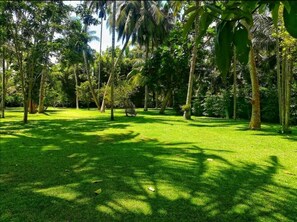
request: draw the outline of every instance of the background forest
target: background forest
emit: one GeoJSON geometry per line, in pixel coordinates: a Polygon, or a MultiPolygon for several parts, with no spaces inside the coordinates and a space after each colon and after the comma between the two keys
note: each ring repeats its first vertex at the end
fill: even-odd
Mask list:
{"type": "Polygon", "coordinates": [[[296,39],[297,2],[286,1],[186,1],[81,1],[75,8],[62,1],[0,1],[1,16],[0,20],[1,44],[1,106],[3,119],[5,107],[24,106],[24,122],[27,122],[28,113],[45,112],[48,106],[85,108],[96,107],[102,112],[107,108],[122,108],[133,104],[137,107],[158,108],[163,115],[168,107],[174,109],[178,115],[184,114],[185,119],[190,119],[191,115],[217,117],[251,119],[250,129],[259,129],[262,121],[282,124],[282,132],[289,131],[289,124],[297,124],[296,39]],[[123,48],[110,47],[103,51],[96,52],[88,44],[93,40],[102,40],[102,27],[96,33],[88,30],[91,25],[99,25],[107,21],[114,42],[116,31],[123,48]]]}

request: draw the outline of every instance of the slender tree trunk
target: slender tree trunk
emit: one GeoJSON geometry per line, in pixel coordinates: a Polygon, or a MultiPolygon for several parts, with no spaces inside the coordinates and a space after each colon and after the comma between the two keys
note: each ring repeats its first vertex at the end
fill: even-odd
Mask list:
{"type": "Polygon", "coordinates": [[[23,99],[24,113],[23,117],[23,121],[25,124],[28,123],[28,108],[29,104],[28,97],[28,88],[26,86],[25,78],[25,74],[22,67],[23,66],[22,63],[22,55],[21,58],[20,70],[22,86],[23,99]]]}
{"type": "MultiPolygon", "coordinates": [[[[26,124],[28,121],[28,104],[27,89],[25,79],[26,78],[25,75],[23,67],[23,62],[24,60],[23,55],[24,57],[23,53],[20,48],[20,41],[18,37],[19,29],[18,31],[19,23],[19,22],[18,23],[16,27],[14,28],[12,33],[13,37],[13,41],[16,53],[17,63],[19,67],[19,71],[21,82],[21,88],[23,97],[24,113],[23,118],[23,122],[26,124]]],[[[17,21],[19,21],[21,21],[21,18],[20,13],[18,10],[16,14],[17,21]]]]}
{"type": "MultiPolygon", "coordinates": [[[[260,97],[259,82],[257,73],[256,66],[254,51],[253,45],[251,45],[249,55],[249,68],[251,81],[252,93],[252,97],[251,101],[252,105],[252,110],[251,119],[249,124],[249,128],[253,130],[257,130],[261,129],[261,125],[260,106],[260,97]]],[[[252,42],[253,37],[250,31],[250,27],[247,27],[249,38],[252,42]]]]}
{"type": "Polygon", "coordinates": [[[148,86],[149,85],[145,84],[145,91],[144,106],[144,111],[148,111],[148,86]]]}
{"type": "Polygon", "coordinates": [[[250,50],[249,57],[249,66],[251,79],[252,91],[252,112],[249,128],[255,130],[261,129],[261,125],[260,108],[260,95],[258,78],[256,68],[255,58],[253,46],[252,45],[250,50]]]}
{"type": "Polygon", "coordinates": [[[89,81],[89,87],[94,101],[99,111],[100,107],[100,105],[97,99],[96,92],[95,94],[94,88],[92,83],[90,74],[88,66],[87,58],[86,57],[86,53],[84,49],[83,51],[83,55],[84,63],[85,71],[87,75],[88,83],[89,81]]]}
{"type": "Polygon", "coordinates": [[[33,77],[34,79],[34,73],[35,71],[34,66],[35,60],[33,56],[34,51],[31,56],[32,56],[31,60],[29,61],[31,61],[29,65],[30,65],[30,72],[31,73],[27,74],[28,78],[28,96],[29,108],[29,112],[30,114],[34,114],[36,112],[36,108],[34,103],[32,99],[32,94],[34,81],[33,77]]]}
{"type": "Polygon", "coordinates": [[[23,68],[23,57],[22,52],[19,51],[18,43],[17,45],[16,43],[16,48],[18,60],[18,64],[20,68],[19,70],[21,79],[21,85],[23,97],[23,103],[24,109],[23,114],[23,121],[25,124],[28,123],[28,102],[27,89],[25,81],[25,74],[23,68]]]}
{"type": "MultiPolygon", "coordinates": [[[[105,100],[108,88],[109,84],[110,86],[111,79],[111,75],[110,75],[106,84],[102,100],[101,107],[100,111],[103,112],[105,112],[105,100]]],[[[118,58],[117,59],[115,63],[113,68],[116,70],[117,65],[120,60],[121,59],[126,47],[127,47],[129,40],[129,38],[128,38],[125,43],[124,46],[123,46],[118,58]]]]}
{"type": "Polygon", "coordinates": [[[34,114],[35,112],[35,105],[32,99],[33,82],[31,79],[31,76],[29,80],[28,96],[29,108],[29,112],[30,114],[34,114]]]}
{"type": "Polygon", "coordinates": [[[172,94],[172,90],[168,90],[164,99],[162,102],[162,104],[159,112],[160,114],[164,114],[165,112],[165,110],[172,94]]]}
{"type": "Polygon", "coordinates": [[[287,133],[291,132],[290,131],[289,127],[290,117],[290,101],[291,95],[290,97],[291,87],[291,74],[290,65],[290,61],[288,58],[286,66],[286,71],[285,88],[285,117],[285,128],[284,132],[287,133]]]}
{"type": "Polygon", "coordinates": [[[286,100],[285,95],[285,90],[286,72],[286,66],[287,60],[286,53],[283,53],[282,56],[282,64],[281,81],[281,124],[282,128],[281,132],[284,133],[286,129],[285,128],[285,115],[286,111],[285,100],[286,100]]]}
{"type": "Polygon", "coordinates": [[[278,98],[279,116],[279,121],[281,125],[282,123],[282,90],[281,81],[282,83],[281,76],[281,62],[280,51],[280,47],[278,27],[276,29],[277,36],[276,39],[276,50],[277,68],[277,82],[278,98]]]}
{"type": "MultiPolygon", "coordinates": [[[[189,77],[187,94],[186,103],[186,104],[189,108],[184,111],[184,118],[187,120],[191,119],[191,104],[192,98],[193,84],[195,68],[197,56],[197,45],[196,40],[198,35],[199,25],[199,19],[198,14],[195,19],[195,25],[194,40],[192,52],[189,77]]],[[[196,6],[198,10],[200,5],[199,1],[196,0],[196,6]]]]}
{"type": "Polygon", "coordinates": [[[158,92],[156,89],[155,94],[155,105],[157,109],[159,107],[158,98],[158,92]]]}
{"type": "Polygon", "coordinates": [[[101,22],[100,35],[100,40],[99,53],[99,57],[98,72],[98,101],[100,105],[100,95],[99,91],[100,89],[101,73],[101,63],[102,47],[102,39],[103,23],[103,18],[101,18],[101,22]]]}
{"type": "Polygon", "coordinates": [[[47,71],[47,67],[44,68],[46,69],[42,71],[41,76],[40,84],[39,97],[39,101],[38,112],[40,113],[44,113],[44,103],[45,87],[46,77],[47,71]]]}
{"type": "Polygon", "coordinates": [[[291,53],[289,52],[285,52],[282,57],[283,57],[282,68],[282,81],[281,86],[282,84],[282,91],[281,89],[282,95],[282,128],[281,133],[289,133],[291,132],[289,127],[290,117],[290,101],[291,95],[290,97],[291,87],[291,62],[288,56],[291,53]]]}
{"type": "MultiPolygon", "coordinates": [[[[148,86],[146,82],[145,84],[145,91],[144,106],[144,110],[145,112],[148,111],[148,98],[149,100],[148,86]]],[[[148,58],[149,49],[149,45],[146,46],[145,62],[147,62],[148,58]]]]}
{"type": "Polygon", "coordinates": [[[5,118],[5,105],[6,89],[6,74],[5,57],[5,49],[3,46],[3,50],[2,67],[2,94],[1,111],[1,117],[4,118],[5,118]]]}
{"type": "Polygon", "coordinates": [[[237,118],[237,74],[236,69],[237,67],[236,62],[237,64],[236,51],[234,47],[234,51],[233,66],[233,119],[236,120],[237,118]]]}
{"type": "Polygon", "coordinates": [[[75,64],[73,68],[74,68],[73,72],[74,71],[75,84],[75,88],[76,102],[76,109],[79,109],[79,103],[78,88],[78,83],[77,68],[75,64]]]}
{"type": "Polygon", "coordinates": [[[114,81],[115,65],[115,33],[116,11],[116,2],[113,2],[113,11],[112,20],[113,18],[112,27],[112,62],[111,79],[111,119],[113,122],[114,118],[114,81]]]}

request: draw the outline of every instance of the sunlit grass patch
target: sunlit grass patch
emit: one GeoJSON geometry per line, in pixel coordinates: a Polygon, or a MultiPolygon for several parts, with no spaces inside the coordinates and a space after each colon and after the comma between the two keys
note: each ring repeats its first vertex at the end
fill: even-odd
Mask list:
{"type": "Polygon", "coordinates": [[[195,117],[190,121],[183,120],[181,116],[168,115],[160,116],[155,109],[145,113],[139,110],[136,118],[127,118],[122,110],[116,110],[116,121],[109,121],[109,112],[102,114],[96,110],[54,109],[50,108],[47,113],[30,115],[28,125],[22,124],[22,113],[20,109],[8,109],[6,118],[0,122],[0,221],[176,221],[294,221],[296,217],[297,188],[297,169],[296,165],[297,147],[296,127],[292,135],[284,136],[277,134],[277,125],[263,124],[262,131],[251,131],[245,130],[249,122],[220,119],[195,117]]]}

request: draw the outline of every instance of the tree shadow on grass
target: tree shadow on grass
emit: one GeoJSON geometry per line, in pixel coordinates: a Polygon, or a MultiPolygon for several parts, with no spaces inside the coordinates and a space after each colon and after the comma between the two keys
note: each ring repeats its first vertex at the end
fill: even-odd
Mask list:
{"type": "Polygon", "coordinates": [[[0,159],[0,221],[227,221],[294,221],[296,213],[295,204],[297,200],[297,193],[296,189],[288,187],[274,179],[280,165],[276,156],[270,156],[266,163],[259,165],[247,162],[231,163],[220,155],[224,150],[203,149],[194,144],[172,143],[163,143],[155,139],[142,140],[137,132],[124,130],[116,133],[95,134],[108,128],[125,129],[127,124],[114,124],[104,120],[98,124],[98,120],[91,119],[82,124],[80,120],[67,121],[61,120],[42,122],[34,127],[27,128],[26,134],[18,134],[13,138],[7,137],[1,138],[0,159]]]}

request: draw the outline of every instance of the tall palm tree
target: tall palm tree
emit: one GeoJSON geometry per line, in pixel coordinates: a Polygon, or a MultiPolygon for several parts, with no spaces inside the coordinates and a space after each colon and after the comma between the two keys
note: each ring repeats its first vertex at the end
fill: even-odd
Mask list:
{"type": "MultiPolygon", "coordinates": [[[[197,54],[197,44],[196,40],[198,36],[199,24],[199,17],[198,14],[195,18],[195,24],[194,22],[195,28],[193,40],[193,46],[191,59],[190,68],[189,78],[187,94],[186,103],[187,108],[184,111],[184,118],[188,120],[191,119],[191,107],[192,97],[193,85],[195,68],[196,64],[197,54]]],[[[199,10],[200,4],[201,3],[197,0],[195,2],[196,6],[196,10],[199,10]]]]}
{"type": "Polygon", "coordinates": [[[113,4],[112,19],[113,17],[112,22],[112,63],[111,78],[111,119],[113,122],[114,118],[114,82],[115,64],[115,30],[116,12],[116,2],[115,0],[113,4]]]}
{"type": "Polygon", "coordinates": [[[102,47],[102,43],[103,25],[103,19],[106,19],[107,9],[107,1],[105,0],[97,0],[93,1],[85,1],[85,2],[87,6],[91,11],[95,11],[97,13],[100,20],[100,28],[99,47],[99,56],[98,71],[98,75],[97,79],[98,83],[98,102],[100,102],[99,93],[101,78],[101,65],[102,47]]]}
{"type": "MultiPolygon", "coordinates": [[[[63,58],[65,58],[61,60],[67,62],[67,68],[71,63],[73,66],[74,76],[77,81],[77,65],[80,63],[84,64],[84,68],[89,84],[90,91],[98,109],[100,108],[100,106],[95,93],[89,68],[89,63],[88,61],[91,56],[92,50],[88,44],[92,40],[98,38],[94,35],[94,31],[88,31],[88,26],[86,25],[83,26],[79,20],[71,20],[68,25],[68,29],[66,31],[65,45],[64,50],[65,50],[62,54],[63,58]]],[[[77,83],[76,86],[77,89],[77,83]]],[[[77,97],[77,92],[76,95],[77,97]]]]}
{"type": "MultiPolygon", "coordinates": [[[[145,46],[145,62],[148,58],[149,54],[150,46],[156,46],[163,40],[167,33],[169,28],[169,20],[166,20],[165,13],[161,9],[158,1],[146,1],[143,0],[139,1],[124,1],[120,4],[117,15],[117,27],[119,40],[120,39],[125,42],[124,46],[125,48],[131,38],[132,44],[138,43],[141,46],[145,46]]],[[[148,95],[148,87],[145,83],[145,93],[144,110],[147,111],[148,95]]]]}

